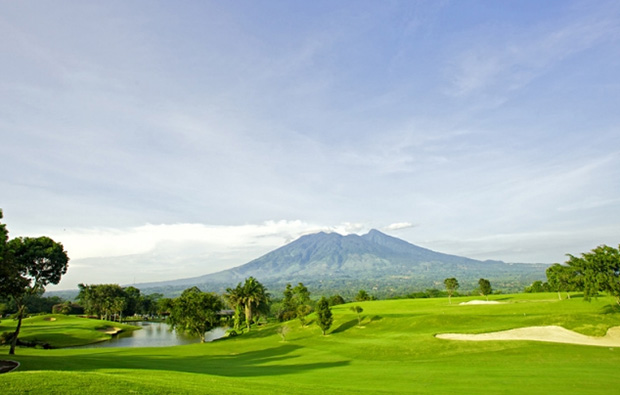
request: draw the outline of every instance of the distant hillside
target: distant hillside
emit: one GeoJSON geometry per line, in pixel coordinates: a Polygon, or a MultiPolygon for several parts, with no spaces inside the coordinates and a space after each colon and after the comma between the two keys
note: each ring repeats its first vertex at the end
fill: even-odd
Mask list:
{"type": "Polygon", "coordinates": [[[507,291],[520,291],[535,280],[545,280],[546,264],[509,264],[499,261],[480,261],[469,258],[435,252],[387,235],[372,229],[368,234],[343,236],[335,233],[319,233],[305,236],[239,267],[203,276],[157,283],[137,284],[144,291],[155,290],[166,293],[196,285],[204,289],[220,291],[241,281],[250,276],[254,276],[274,291],[284,287],[286,283],[303,282],[317,291],[327,293],[364,288],[384,296],[436,287],[443,288],[443,280],[448,277],[456,277],[464,290],[473,289],[479,277],[489,278],[496,289],[507,291]]]}

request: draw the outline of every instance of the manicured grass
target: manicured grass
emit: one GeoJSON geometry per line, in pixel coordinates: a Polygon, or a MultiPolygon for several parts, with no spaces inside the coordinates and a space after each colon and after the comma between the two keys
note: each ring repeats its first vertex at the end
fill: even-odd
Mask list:
{"type": "MultiPolygon", "coordinates": [[[[19,339],[25,341],[46,343],[55,348],[77,346],[111,339],[111,335],[103,332],[105,329],[118,328],[124,331],[132,331],[140,328],[133,326],[114,322],[82,318],[57,314],[51,314],[27,318],[23,320],[20,332],[19,339]]],[[[15,331],[16,321],[9,319],[4,319],[0,324],[0,332],[11,331],[15,331]]]]}
{"type": "Polygon", "coordinates": [[[302,329],[297,320],[286,323],[291,329],[284,343],[276,332],[279,324],[267,325],[242,336],[210,343],[165,348],[40,350],[19,348],[15,359],[23,364],[17,371],[0,376],[0,393],[171,393],[255,394],[288,393],[292,394],[389,393],[529,393],[533,394],[566,393],[606,393],[620,385],[617,369],[620,362],[620,349],[523,341],[505,342],[463,342],[435,339],[434,334],[444,332],[477,333],[536,325],[559,325],[589,335],[603,335],[609,327],[620,325],[620,314],[611,298],[600,298],[590,303],[584,302],[580,298],[558,301],[556,294],[494,295],[491,299],[507,302],[499,305],[458,305],[473,298],[454,298],[451,306],[446,299],[397,300],[356,303],[364,308],[362,326],[358,327],[356,314],[348,309],[352,304],[333,307],[335,320],[329,335],[324,337],[314,323],[302,329]]]}

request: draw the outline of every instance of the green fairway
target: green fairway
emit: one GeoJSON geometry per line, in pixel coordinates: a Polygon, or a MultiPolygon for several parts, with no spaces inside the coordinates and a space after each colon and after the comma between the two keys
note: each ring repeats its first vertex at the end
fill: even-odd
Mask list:
{"type": "MultiPolygon", "coordinates": [[[[125,331],[132,331],[140,328],[133,326],[114,322],[75,317],[58,314],[50,314],[24,319],[19,337],[21,341],[46,343],[55,348],[77,346],[102,341],[108,340],[112,337],[111,332],[120,330],[125,331]]],[[[10,319],[4,319],[0,324],[0,332],[11,331],[15,330],[16,322],[10,319]]]]}
{"type": "Polygon", "coordinates": [[[444,299],[393,300],[355,303],[363,308],[361,328],[354,312],[350,311],[351,304],[333,307],[334,324],[326,337],[313,322],[303,329],[296,320],[284,324],[291,328],[284,343],[277,333],[278,324],[267,325],[244,335],[211,343],[162,348],[55,349],[45,350],[18,348],[14,359],[22,363],[17,371],[0,376],[0,392],[5,393],[237,393],[241,394],[280,393],[300,394],[379,393],[584,393],[601,394],[620,385],[617,368],[620,362],[620,348],[596,347],[526,341],[459,342],[434,338],[435,333],[451,332],[476,333],[539,325],[558,325],[588,335],[603,336],[609,327],[620,325],[620,315],[612,298],[600,298],[589,303],[577,298],[559,301],[556,294],[521,294],[517,295],[498,295],[490,298],[505,303],[496,305],[458,305],[473,298],[454,298],[451,305],[444,299]]]}

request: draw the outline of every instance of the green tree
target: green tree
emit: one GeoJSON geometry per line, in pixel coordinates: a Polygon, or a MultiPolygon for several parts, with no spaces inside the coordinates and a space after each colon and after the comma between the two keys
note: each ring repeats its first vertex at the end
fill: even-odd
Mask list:
{"type": "Polygon", "coordinates": [[[240,289],[240,300],[243,306],[245,314],[246,327],[249,331],[255,313],[262,310],[265,311],[265,306],[268,306],[269,300],[269,295],[267,292],[265,287],[257,280],[253,277],[248,277],[240,289]]]}
{"type": "Polygon", "coordinates": [[[224,296],[227,301],[234,311],[234,330],[239,331],[241,326],[242,320],[242,316],[244,308],[243,301],[243,287],[240,282],[235,288],[227,288],[226,292],[224,296]]]}
{"type": "Polygon", "coordinates": [[[293,294],[293,299],[296,306],[298,306],[302,304],[308,304],[310,300],[310,293],[306,286],[302,283],[301,282],[292,290],[293,294]]]}
{"type": "Polygon", "coordinates": [[[576,257],[569,254],[569,258],[566,263],[574,270],[575,276],[573,281],[583,287],[584,296],[584,300],[589,301],[593,297],[597,296],[599,291],[606,291],[615,297],[618,304],[620,304],[620,246],[618,249],[604,245],[602,245],[587,253],[583,253],[581,257],[576,257]]]}
{"type": "Polygon", "coordinates": [[[311,306],[307,304],[302,304],[297,307],[297,311],[296,313],[297,317],[299,320],[302,327],[305,327],[307,324],[306,318],[312,311],[312,306],[311,306]]]}
{"type": "Polygon", "coordinates": [[[359,306],[355,305],[355,306],[350,307],[350,310],[356,313],[358,321],[358,326],[361,326],[361,313],[363,312],[363,308],[359,306]]]}
{"type": "Polygon", "coordinates": [[[123,316],[133,316],[138,312],[142,298],[141,292],[139,289],[132,286],[127,287],[123,288],[124,298],[125,299],[123,311],[122,312],[123,316]]]}
{"type": "Polygon", "coordinates": [[[444,280],[444,284],[446,288],[449,298],[449,302],[451,305],[451,298],[455,292],[459,287],[459,284],[457,279],[453,277],[451,278],[447,278],[444,280]]]}
{"type": "Polygon", "coordinates": [[[2,263],[7,265],[4,271],[6,277],[1,279],[4,284],[4,289],[10,291],[9,295],[14,299],[17,309],[16,316],[18,323],[12,338],[9,354],[14,354],[23,318],[26,312],[25,299],[29,296],[42,294],[47,284],[57,284],[67,270],[69,258],[62,245],[45,236],[36,238],[16,238],[8,241],[2,263]]]}
{"type": "Polygon", "coordinates": [[[539,280],[533,282],[530,286],[526,287],[524,290],[525,293],[537,293],[548,292],[549,290],[549,285],[547,282],[543,282],[539,280]]]}
{"type": "Polygon", "coordinates": [[[372,299],[372,298],[364,289],[360,290],[359,291],[355,298],[356,301],[368,301],[372,299]]]}
{"type": "Polygon", "coordinates": [[[278,321],[287,321],[295,318],[299,318],[303,326],[305,321],[305,315],[309,314],[312,310],[310,303],[310,292],[304,284],[300,282],[298,285],[293,288],[290,283],[286,285],[284,292],[284,297],[282,301],[281,309],[278,313],[278,321]]]}
{"type": "Polygon", "coordinates": [[[71,310],[72,310],[72,306],[70,301],[65,301],[67,302],[57,304],[53,306],[52,311],[55,314],[61,314],[66,315],[70,314],[71,310]]]}
{"type": "Polygon", "coordinates": [[[346,302],[342,296],[338,294],[331,296],[328,300],[330,306],[334,306],[339,305],[347,303],[346,302]]]}
{"type": "Polygon", "coordinates": [[[160,293],[153,293],[147,295],[141,296],[139,301],[138,308],[138,312],[141,314],[153,316],[153,315],[157,315],[158,311],[158,302],[164,295],[160,293]]]}
{"type": "Polygon", "coordinates": [[[97,316],[105,320],[112,319],[116,316],[121,317],[127,303],[127,295],[122,287],[117,284],[102,284],[90,285],[78,284],[79,291],[78,299],[84,307],[86,312],[97,316]]]}
{"type": "Polygon", "coordinates": [[[295,314],[300,321],[301,324],[304,328],[306,325],[306,318],[313,310],[310,304],[310,292],[304,284],[300,282],[297,286],[293,288],[293,298],[295,309],[295,314]]]}
{"type": "Polygon", "coordinates": [[[546,269],[547,282],[550,289],[557,292],[560,300],[562,299],[561,292],[566,292],[568,300],[570,299],[570,295],[569,291],[575,290],[576,286],[576,270],[570,266],[557,263],[551,266],[546,269]]]}
{"type": "Polygon", "coordinates": [[[329,306],[328,300],[324,297],[322,297],[317,304],[316,310],[317,318],[317,325],[321,328],[323,336],[325,336],[327,331],[331,326],[333,322],[333,318],[331,310],[329,306]]]}
{"type": "Polygon", "coordinates": [[[222,309],[224,305],[220,297],[212,293],[203,292],[196,287],[192,287],[183,291],[180,297],[172,300],[170,313],[168,320],[171,327],[179,331],[200,337],[201,343],[205,343],[205,333],[219,325],[221,319],[219,313],[222,309]]]}
{"type": "Polygon", "coordinates": [[[11,272],[10,262],[8,260],[7,252],[8,234],[8,230],[6,229],[6,225],[2,223],[3,215],[2,209],[0,209],[0,298],[6,297],[10,296],[9,285],[11,282],[12,273],[11,272]]]}
{"type": "Polygon", "coordinates": [[[485,296],[487,301],[488,301],[488,295],[492,293],[492,289],[490,281],[486,279],[482,278],[478,280],[479,288],[479,292],[481,296],[485,296]]]}

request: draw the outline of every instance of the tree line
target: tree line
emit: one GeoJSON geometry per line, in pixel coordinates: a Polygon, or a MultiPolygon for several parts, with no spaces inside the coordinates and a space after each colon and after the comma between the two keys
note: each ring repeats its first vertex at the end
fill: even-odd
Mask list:
{"type": "Polygon", "coordinates": [[[602,245],[577,257],[567,253],[568,259],[564,264],[555,263],[546,270],[547,282],[537,281],[525,289],[525,292],[557,292],[558,298],[562,300],[562,293],[566,293],[566,298],[570,298],[570,292],[583,292],[583,297],[587,302],[603,291],[616,298],[616,303],[620,305],[620,245],[617,249],[606,245],[602,245]]]}
{"type": "Polygon", "coordinates": [[[166,308],[162,303],[163,295],[158,293],[142,295],[140,290],[132,286],[122,287],[117,284],[102,284],[92,285],[78,284],[79,293],[77,299],[84,310],[85,314],[93,315],[100,319],[121,321],[124,317],[128,317],[137,315],[146,316],[153,316],[162,314],[166,308]]]}

